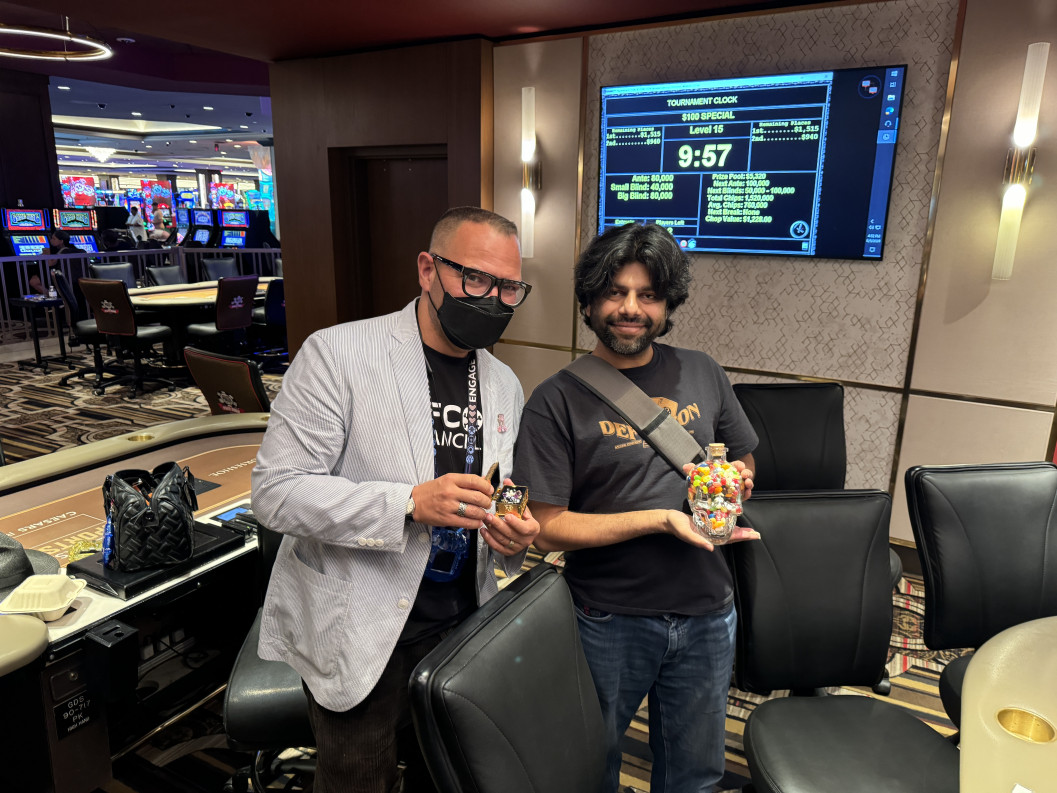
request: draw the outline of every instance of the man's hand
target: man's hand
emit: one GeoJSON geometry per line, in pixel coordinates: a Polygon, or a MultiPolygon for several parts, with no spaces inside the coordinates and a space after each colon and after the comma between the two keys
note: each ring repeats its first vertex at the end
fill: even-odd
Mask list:
{"type": "Polygon", "coordinates": [[[411,518],[417,522],[432,526],[478,529],[491,506],[492,486],[488,480],[472,474],[451,473],[415,486],[410,493],[415,502],[415,510],[411,518]]]}
{"type": "Polygon", "coordinates": [[[754,472],[747,468],[746,464],[741,460],[736,460],[731,463],[741,475],[742,500],[746,500],[750,498],[754,483],[753,478],[754,472]]]}
{"type": "MultiPolygon", "coordinates": [[[[524,550],[534,541],[540,530],[540,525],[532,515],[530,509],[526,508],[522,519],[516,512],[511,512],[501,517],[489,512],[483,517],[484,523],[480,530],[481,536],[492,549],[504,556],[512,556],[524,550]]],[[[514,486],[510,478],[504,480],[504,484],[514,486]]]]}
{"type": "MultiPolygon", "coordinates": [[[[715,545],[695,530],[691,516],[681,511],[675,510],[667,510],[664,528],[666,532],[691,545],[713,551],[715,545]]],[[[736,525],[730,539],[726,544],[743,541],[760,539],[761,535],[753,529],[736,525]]]]}

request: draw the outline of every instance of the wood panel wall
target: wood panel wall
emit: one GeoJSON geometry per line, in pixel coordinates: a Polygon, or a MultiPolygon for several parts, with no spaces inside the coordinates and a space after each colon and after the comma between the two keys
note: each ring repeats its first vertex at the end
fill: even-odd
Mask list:
{"type": "Polygon", "coordinates": [[[349,276],[345,253],[356,245],[343,225],[335,226],[332,191],[346,186],[331,176],[331,155],[334,149],[437,145],[445,147],[448,164],[448,206],[470,204],[492,208],[492,43],[476,39],[350,55],[279,62],[271,66],[271,93],[275,131],[275,167],[282,198],[279,205],[287,305],[288,337],[292,354],[312,331],[350,319],[351,292],[357,280],[349,276]]]}

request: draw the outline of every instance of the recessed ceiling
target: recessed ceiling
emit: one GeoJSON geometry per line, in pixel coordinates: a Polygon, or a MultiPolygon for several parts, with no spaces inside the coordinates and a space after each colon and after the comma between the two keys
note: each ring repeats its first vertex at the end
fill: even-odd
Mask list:
{"type": "Polygon", "coordinates": [[[256,143],[269,144],[272,136],[270,100],[266,97],[177,92],[158,92],[70,79],[51,78],[50,95],[60,169],[71,172],[79,167],[103,171],[149,171],[209,168],[248,176],[254,173],[248,147],[256,143]],[[104,167],[85,151],[88,146],[115,149],[104,167]]]}

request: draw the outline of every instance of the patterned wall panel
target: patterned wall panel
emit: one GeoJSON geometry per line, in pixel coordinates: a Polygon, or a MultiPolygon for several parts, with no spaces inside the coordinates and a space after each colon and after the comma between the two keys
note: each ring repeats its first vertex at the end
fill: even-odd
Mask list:
{"type": "MultiPolygon", "coordinates": [[[[666,342],[706,350],[722,364],[774,372],[784,372],[899,387],[903,387],[957,15],[957,0],[891,0],[884,2],[719,20],[591,36],[589,53],[583,203],[583,246],[590,240],[597,225],[599,119],[599,90],[602,85],[710,78],[904,63],[908,65],[901,132],[897,152],[884,259],[880,262],[695,254],[693,290],[666,342]]],[[[581,325],[577,343],[584,348],[593,348],[594,336],[581,325]]]]}

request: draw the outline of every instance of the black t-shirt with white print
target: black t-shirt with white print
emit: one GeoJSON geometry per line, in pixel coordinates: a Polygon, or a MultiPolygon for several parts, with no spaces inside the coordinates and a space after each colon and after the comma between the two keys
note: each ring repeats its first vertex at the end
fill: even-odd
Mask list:
{"type": "MultiPolygon", "coordinates": [[[[524,408],[515,453],[512,480],[529,488],[531,500],[563,506],[574,512],[601,514],[660,508],[685,510],[687,493],[684,475],[676,471],[609,406],[569,374],[561,371],[537,386],[524,408]]],[[[701,615],[724,608],[732,598],[731,576],[722,554],[694,547],[668,534],[657,533],[611,545],[565,552],[565,575],[577,604],[614,613],[645,615],[701,615]]],[[[705,449],[710,442],[725,442],[730,461],[752,452],[759,441],[735,396],[724,370],[708,354],[654,343],[654,357],[644,366],[619,370],[662,407],[666,407],[705,449]]]]}
{"type": "MultiPolygon", "coordinates": [[[[461,357],[447,356],[423,345],[429,376],[437,475],[465,472],[466,466],[467,427],[469,402],[470,366],[474,366],[477,413],[477,433],[471,473],[481,475],[481,397],[474,353],[461,357]]],[[[434,635],[459,623],[476,608],[476,531],[468,531],[469,555],[457,579],[449,582],[436,582],[424,577],[400,639],[404,643],[434,635]]]]}

